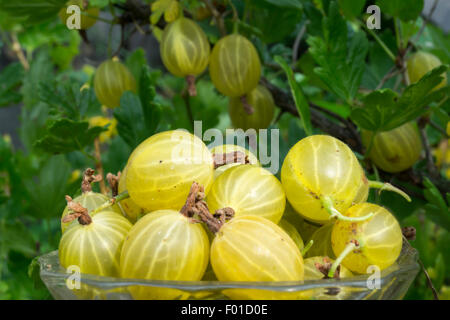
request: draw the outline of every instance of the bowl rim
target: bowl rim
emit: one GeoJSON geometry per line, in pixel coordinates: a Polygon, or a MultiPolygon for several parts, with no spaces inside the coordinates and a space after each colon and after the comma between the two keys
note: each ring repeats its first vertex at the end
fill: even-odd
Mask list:
{"type": "MultiPolygon", "coordinates": [[[[263,289],[277,291],[300,291],[319,288],[340,287],[349,287],[357,289],[368,289],[368,281],[372,274],[362,275],[358,275],[349,278],[293,281],[267,282],[245,282],[237,281],[233,282],[211,281],[186,281],[131,279],[114,277],[107,277],[80,273],[80,282],[101,289],[113,289],[137,285],[143,286],[169,288],[178,289],[192,292],[208,290],[237,289],[263,289]]],[[[390,283],[396,278],[401,277],[404,273],[414,272],[417,274],[420,267],[418,263],[418,252],[406,241],[404,240],[401,253],[396,263],[385,269],[380,272],[380,287],[390,283]]],[[[66,281],[72,274],[59,265],[58,249],[38,257],[38,262],[40,266],[40,276],[43,281],[50,278],[66,281]],[[57,261],[52,265],[48,263],[50,259],[57,261]]]]}

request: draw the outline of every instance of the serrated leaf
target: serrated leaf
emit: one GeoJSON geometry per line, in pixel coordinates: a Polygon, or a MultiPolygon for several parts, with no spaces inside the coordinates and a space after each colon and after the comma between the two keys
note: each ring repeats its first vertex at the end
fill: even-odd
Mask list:
{"type": "Polygon", "coordinates": [[[8,106],[12,104],[17,103],[20,101],[22,97],[20,93],[15,90],[21,84],[24,74],[23,66],[19,63],[12,63],[4,68],[0,74],[0,107],[8,106]]]}
{"type": "Polygon", "coordinates": [[[146,53],[142,48],[138,48],[129,55],[126,60],[125,63],[128,68],[136,80],[137,83],[141,82],[140,81],[141,71],[143,67],[144,66],[148,65],[148,63],[146,57],[146,53]]]}
{"type": "Polygon", "coordinates": [[[340,7],[344,14],[347,18],[352,19],[359,16],[361,13],[364,7],[366,0],[338,0],[340,7]]]}
{"type": "Polygon", "coordinates": [[[336,2],[331,2],[328,16],[323,19],[323,35],[310,37],[307,41],[310,46],[310,52],[316,62],[320,66],[314,70],[329,88],[333,92],[347,103],[350,104],[355,96],[360,85],[365,68],[365,60],[368,50],[368,41],[364,32],[357,32],[349,39],[346,22],[339,12],[339,8],[336,2]]]}
{"type": "Polygon", "coordinates": [[[95,127],[89,128],[89,123],[85,121],[76,121],[65,118],[47,121],[47,129],[45,135],[34,143],[34,147],[38,148],[49,153],[56,154],[67,153],[78,150],[83,150],[87,145],[92,145],[96,137],[98,137],[103,131],[107,131],[107,129],[103,127],[95,127]]]}
{"type": "Polygon", "coordinates": [[[414,20],[418,18],[422,11],[424,7],[424,0],[407,0],[409,1],[401,0],[377,0],[377,4],[380,8],[382,13],[386,13],[398,18],[404,21],[414,20]]]}
{"type": "Polygon", "coordinates": [[[429,104],[433,102],[440,102],[446,95],[450,95],[450,86],[445,87],[438,90],[433,90],[442,80],[442,74],[448,70],[448,66],[441,65],[428,73],[418,82],[407,87],[401,96],[389,89],[383,89],[372,92],[363,98],[364,107],[360,108],[355,108],[352,112],[351,117],[361,128],[372,131],[386,131],[391,130],[417,118],[427,112],[429,104]]]}
{"type": "MultiPolygon", "coordinates": [[[[425,208],[427,216],[437,224],[442,227],[450,231],[450,209],[439,191],[429,179],[425,177],[424,181],[424,185],[426,189],[424,191],[424,195],[426,199],[429,203],[426,204],[424,208],[425,208]]],[[[447,192],[447,198],[449,198],[449,194],[447,192]]]]}
{"type": "Polygon", "coordinates": [[[294,75],[292,70],[286,62],[285,62],[281,56],[277,56],[273,58],[283,69],[287,76],[293,98],[298,112],[300,116],[303,127],[307,135],[312,135],[313,132],[311,122],[311,117],[310,112],[309,105],[305,97],[301,88],[295,80],[294,75]]]}

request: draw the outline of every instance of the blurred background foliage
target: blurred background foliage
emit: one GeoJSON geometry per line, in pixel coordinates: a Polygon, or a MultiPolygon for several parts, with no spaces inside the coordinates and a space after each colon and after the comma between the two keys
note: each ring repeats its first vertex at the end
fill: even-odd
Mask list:
{"type": "MultiPolygon", "coordinates": [[[[174,0],[143,1],[129,0],[90,0],[90,5],[102,8],[97,24],[86,32],[69,31],[57,16],[66,0],[30,0],[16,1],[0,0],[0,157],[0,299],[47,299],[52,298],[39,279],[32,260],[37,256],[57,249],[60,237],[60,217],[65,205],[64,195],[80,194],[81,175],[84,168],[102,166],[105,173],[122,170],[133,147],[155,132],[177,128],[193,129],[191,119],[203,120],[203,130],[214,128],[225,130],[232,127],[228,114],[228,99],[217,92],[205,72],[197,82],[198,96],[186,100],[184,79],[176,78],[165,71],[159,56],[158,39],[166,22],[174,13],[174,0]],[[141,86],[139,94],[125,93],[118,108],[110,111],[100,105],[92,88],[95,69],[104,59],[117,55],[128,67],[141,86]],[[96,140],[101,150],[95,150],[96,140]]],[[[366,99],[374,89],[390,88],[402,98],[405,88],[399,75],[384,81],[384,77],[396,66],[389,53],[396,55],[411,42],[413,48],[428,51],[439,57],[444,64],[450,64],[450,39],[443,29],[426,20],[423,0],[338,0],[298,0],[194,1],[181,0],[178,9],[197,20],[213,45],[221,36],[216,20],[205,4],[213,4],[221,14],[226,31],[238,24],[239,30],[255,44],[263,61],[263,77],[273,85],[287,92],[301,93],[303,98],[319,107],[323,116],[333,123],[337,122],[332,113],[363,128],[369,125],[363,120],[368,117],[378,121],[375,130],[394,123],[398,125],[423,115],[424,105],[417,100],[408,100],[408,108],[416,111],[409,119],[403,111],[404,105],[385,107],[391,110],[372,109],[366,99]],[[365,8],[371,4],[379,4],[382,10],[382,29],[374,31],[365,29],[365,8]],[[366,101],[366,108],[355,111],[361,101],[366,101]],[[289,83],[284,72],[293,70],[289,83]]],[[[417,184],[404,175],[427,171],[426,159],[421,159],[410,172],[403,175],[390,175],[374,170],[370,163],[365,163],[369,178],[389,181],[405,189],[413,198],[412,203],[405,203],[394,193],[370,194],[370,201],[379,203],[391,209],[403,226],[415,226],[418,238],[410,243],[419,250],[421,259],[440,297],[450,299],[450,219],[448,190],[438,188],[429,179],[417,184]]],[[[426,125],[426,131],[439,175],[438,181],[448,182],[450,157],[448,146],[448,127],[450,102],[447,98],[442,104],[430,103],[430,119],[434,125],[426,125]]],[[[270,127],[280,129],[280,164],[291,146],[305,136],[305,123],[281,107],[270,127]]],[[[425,274],[421,272],[405,298],[414,299],[432,299],[433,295],[427,284],[425,274]]],[[[425,95],[430,91],[418,86],[413,93],[425,95]]],[[[314,133],[327,132],[323,128],[313,127],[314,133]]],[[[438,74],[430,76],[431,81],[439,81],[438,74]]],[[[362,159],[364,153],[356,148],[362,159]]]]}

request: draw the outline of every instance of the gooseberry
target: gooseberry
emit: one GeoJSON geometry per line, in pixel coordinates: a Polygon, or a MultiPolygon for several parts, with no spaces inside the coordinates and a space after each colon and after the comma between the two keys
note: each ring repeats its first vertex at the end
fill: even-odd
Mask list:
{"type": "Polygon", "coordinates": [[[95,74],[94,81],[94,89],[99,102],[110,108],[114,108],[120,106],[120,100],[124,92],[129,91],[136,92],[136,82],[133,76],[126,66],[121,63],[118,59],[113,58],[105,61],[99,66],[95,74]]]}
{"type": "Polygon", "coordinates": [[[229,114],[234,127],[243,129],[244,130],[253,129],[257,130],[266,128],[271,124],[274,114],[275,104],[271,93],[263,86],[259,85],[249,93],[248,92],[246,99],[249,105],[253,108],[253,112],[250,115],[246,110],[240,98],[230,98],[229,103],[229,114]]]}
{"type": "MultiPolygon", "coordinates": [[[[424,51],[420,51],[413,54],[407,61],[407,70],[410,82],[411,83],[415,83],[419,81],[422,77],[433,69],[442,65],[442,63],[439,58],[432,54],[424,51]]],[[[447,74],[445,73],[442,75],[444,78],[440,84],[436,86],[433,90],[439,89],[447,85],[447,74]]]]}
{"type": "Polygon", "coordinates": [[[201,28],[192,20],[184,17],[180,17],[166,26],[164,30],[160,44],[160,52],[163,63],[170,72],[176,76],[186,78],[190,95],[192,96],[196,95],[195,82],[195,76],[199,75],[205,70],[209,63],[210,47],[207,37],[201,28]]]}

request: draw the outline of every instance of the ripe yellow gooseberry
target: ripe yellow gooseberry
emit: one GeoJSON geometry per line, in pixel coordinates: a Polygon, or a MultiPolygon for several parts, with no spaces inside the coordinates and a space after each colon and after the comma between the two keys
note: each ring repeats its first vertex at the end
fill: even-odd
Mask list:
{"type": "Polygon", "coordinates": [[[121,97],[125,91],[129,91],[136,92],[136,82],[133,76],[126,66],[116,59],[114,58],[103,62],[96,71],[94,79],[94,89],[99,102],[110,108],[114,108],[119,106],[121,97]]]}
{"type": "MultiPolygon", "coordinates": [[[[439,58],[432,54],[424,51],[420,51],[415,53],[408,59],[407,64],[407,70],[410,82],[411,83],[415,83],[419,81],[423,76],[433,69],[443,64],[442,63],[439,58]]],[[[444,78],[440,84],[436,86],[433,90],[439,89],[447,85],[447,74],[445,73],[442,75],[444,78]]]]}
{"type": "MultiPolygon", "coordinates": [[[[215,274],[220,281],[269,281],[273,282],[286,281],[302,281],[304,276],[303,259],[298,247],[285,231],[271,221],[258,216],[238,216],[223,224],[216,233],[211,246],[211,263],[215,274]]],[[[299,293],[278,292],[274,291],[253,289],[226,289],[223,293],[233,299],[259,299],[263,300],[274,299],[299,299],[299,293]]]]}
{"type": "Polygon", "coordinates": [[[207,195],[213,182],[214,163],[211,153],[203,141],[194,135],[184,130],[173,130],[155,134],[144,141],[134,150],[128,161],[126,176],[126,184],[131,200],[138,206],[148,212],[165,209],[180,210],[185,201],[191,186],[194,181],[203,186],[207,195]]]}
{"type": "Polygon", "coordinates": [[[192,20],[184,17],[180,17],[166,26],[163,33],[160,45],[160,52],[163,63],[170,72],[176,76],[181,77],[186,77],[187,82],[190,95],[196,95],[195,84],[195,76],[199,75],[208,67],[210,52],[210,46],[207,37],[201,28],[192,20]]]}
{"type": "MultiPolygon", "coordinates": [[[[410,122],[399,127],[389,131],[377,133],[373,140],[373,141],[369,156],[376,166],[387,172],[393,173],[403,171],[411,167],[419,160],[422,150],[422,145],[420,136],[416,123],[410,122]]],[[[373,133],[369,131],[362,131],[362,137],[364,145],[368,148],[372,139],[373,133]]]]}
{"type": "Polygon", "coordinates": [[[272,122],[274,115],[275,104],[271,93],[263,86],[259,85],[248,94],[246,99],[249,105],[253,108],[253,112],[249,114],[242,102],[240,98],[230,98],[229,103],[229,114],[234,127],[246,130],[252,128],[256,130],[267,128],[272,122]]]}
{"type": "Polygon", "coordinates": [[[241,97],[253,90],[257,85],[259,81],[261,73],[261,65],[259,57],[255,47],[249,40],[242,36],[237,34],[233,34],[222,38],[216,44],[212,50],[209,67],[211,80],[218,91],[227,96],[232,97],[241,97]]]}
{"type": "Polygon", "coordinates": [[[348,146],[334,137],[322,135],[314,135],[301,140],[290,149],[283,163],[281,171],[281,179],[287,198],[294,209],[308,220],[321,224],[329,222],[331,217],[336,216],[340,219],[345,219],[344,213],[351,205],[357,195],[362,177],[364,173],[355,156],[348,146]]]}
{"type": "Polygon", "coordinates": [[[69,18],[71,18],[74,14],[74,12],[68,13],[67,11],[70,6],[77,6],[80,10],[80,30],[86,30],[92,27],[97,21],[100,11],[100,9],[95,7],[89,6],[88,2],[83,0],[69,0],[66,4],[59,12],[58,14],[62,22],[65,24],[67,23],[69,18]]]}
{"type": "Polygon", "coordinates": [[[243,215],[254,215],[266,218],[277,224],[284,212],[286,200],[284,191],[282,186],[278,179],[267,170],[261,167],[247,164],[232,167],[224,172],[215,180],[211,189],[207,197],[207,203],[211,212],[228,207],[233,209],[237,217],[243,215]]]}
{"type": "Polygon", "coordinates": [[[337,258],[335,262],[334,267],[341,263],[350,270],[362,274],[366,274],[369,266],[373,265],[382,270],[392,265],[397,259],[400,254],[402,246],[402,231],[395,217],[386,209],[377,205],[368,203],[362,203],[351,207],[346,214],[351,217],[358,217],[366,215],[370,212],[374,215],[365,221],[352,222],[339,220],[335,222],[332,232],[331,239],[332,248],[337,258]]]}
{"type": "MultiPolygon", "coordinates": [[[[133,223],[134,223],[138,220],[140,216],[144,214],[144,210],[135,203],[133,201],[131,198],[127,198],[122,200],[117,204],[123,210],[126,217],[133,223]]],[[[118,186],[118,190],[119,194],[126,191],[127,189],[126,184],[126,180],[128,167],[126,166],[122,172],[120,178],[118,186]]]]}
{"type": "MultiPolygon", "coordinates": [[[[247,157],[249,164],[261,166],[256,156],[249,150],[243,147],[236,145],[228,144],[224,144],[226,145],[221,145],[214,147],[210,150],[213,155],[231,154],[232,152],[239,151],[244,153],[247,157]]],[[[228,169],[237,165],[239,165],[242,163],[230,163],[219,167],[214,170],[214,179],[215,179],[224,172],[228,169]]]]}

